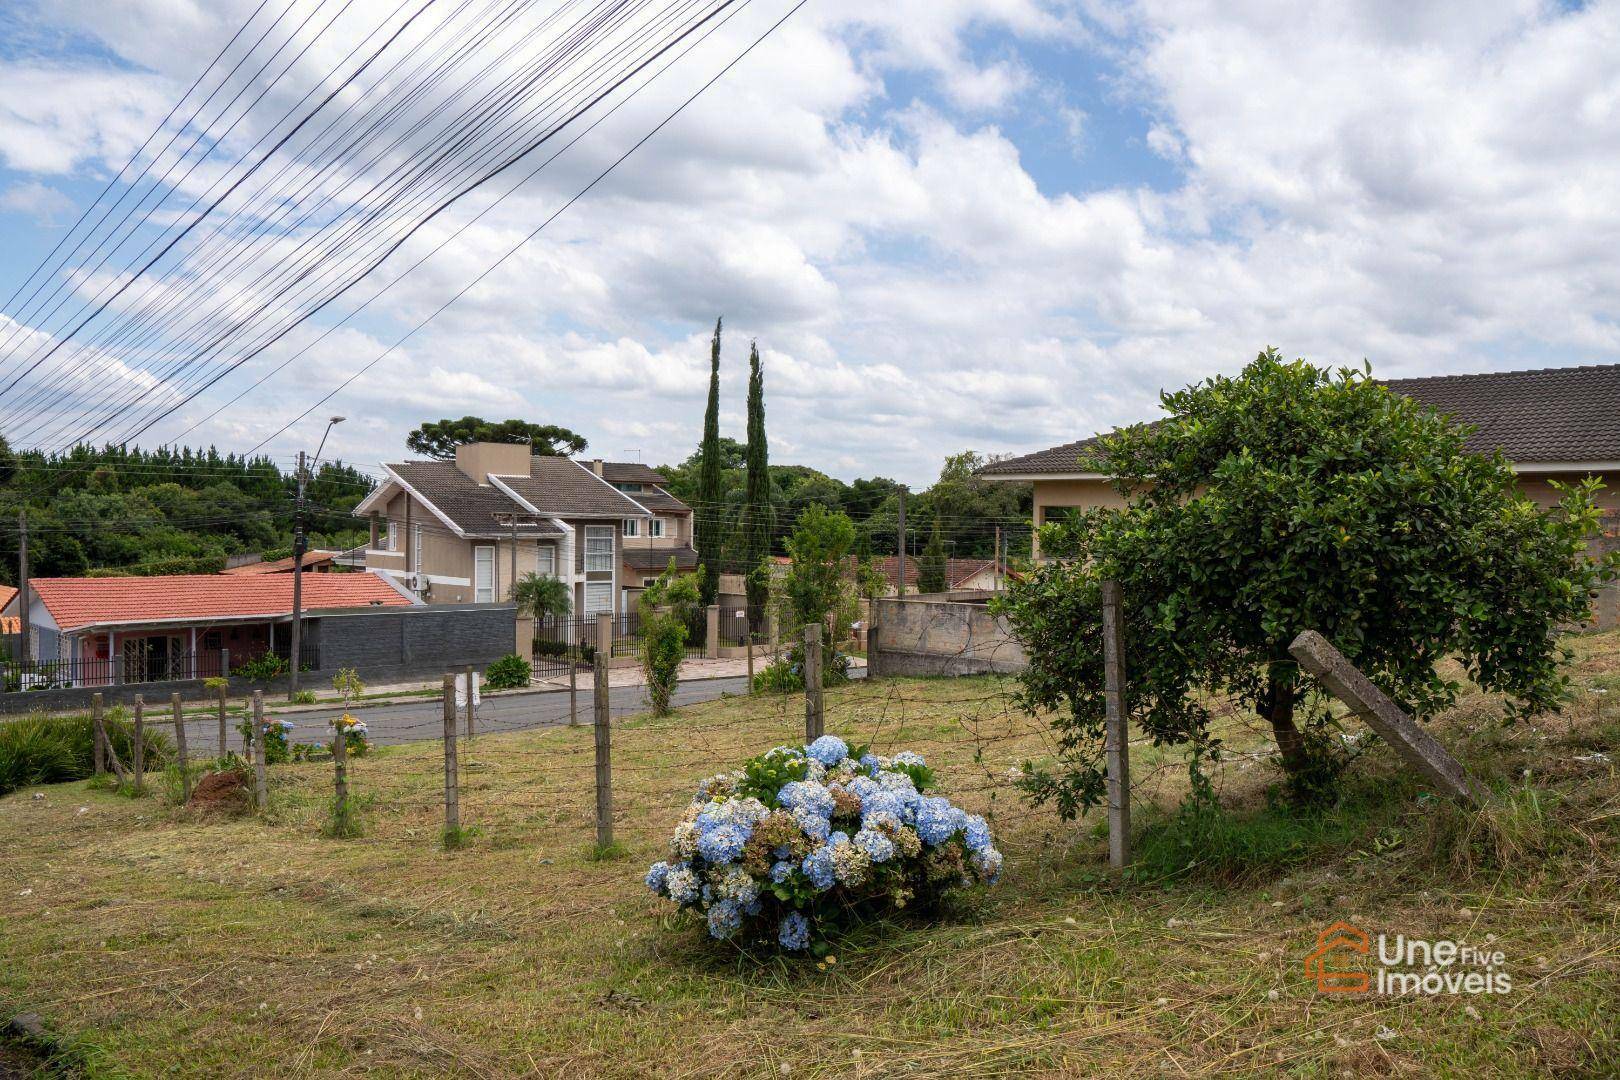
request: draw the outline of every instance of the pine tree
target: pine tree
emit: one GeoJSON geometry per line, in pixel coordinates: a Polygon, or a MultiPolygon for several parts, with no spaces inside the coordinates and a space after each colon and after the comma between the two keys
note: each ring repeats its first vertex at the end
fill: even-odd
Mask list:
{"type": "Polygon", "coordinates": [[[721,349],[722,319],[717,319],[711,346],[711,376],[700,451],[697,504],[694,508],[694,543],[700,562],[699,580],[701,605],[705,607],[715,602],[724,539],[722,523],[724,493],[719,428],[719,368],[721,349]]]}
{"type": "Polygon", "coordinates": [[[742,568],[747,575],[746,588],[751,630],[758,632],[769,590],[769,580],[761,566],[769,554],[774,522],[774,510],[770,495],[771,481],[768,468],[768,444],[765,427],[762,365],[756,341],[751,347],[749,383],[747,401],[747,469],[744,505],[738,526],[740,542],[737,546],[742,555],[742,568]]]}
{"type": "Polygon", "coordinates": [[[919,592],[923,594],[943,593],[948,589],[946,555],[939,521],[936,516],[930,536],[919,561],[918,576],[919,592]]]}

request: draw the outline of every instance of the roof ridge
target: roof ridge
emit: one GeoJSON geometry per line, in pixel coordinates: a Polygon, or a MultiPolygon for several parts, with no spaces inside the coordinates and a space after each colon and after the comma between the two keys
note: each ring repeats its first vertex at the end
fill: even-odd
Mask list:
{"type": "Polygon", "coordinates": [[[1385,384],[1396,383],[1429,382],[1553,374],[1604,371],[1620,371],[1620,363],[1605,364],[1569,365],[1553,367],[1491,371],[1424,376],[1410,376],[1387,379],[1374,377],[1373,381],[1385,384]]]}

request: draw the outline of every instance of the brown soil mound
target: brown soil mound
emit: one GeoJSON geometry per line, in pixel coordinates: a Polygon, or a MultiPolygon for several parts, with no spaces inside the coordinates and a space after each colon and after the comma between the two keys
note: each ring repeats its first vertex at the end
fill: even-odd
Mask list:
{"type": "Polygon", "coordinates": [[[195,784],[189,806],[195,808],[212,811],[237,812],[245,810],[250,803],[247,783],[240,773],[235,771],[222,771],[205,774],[195,784]]]}

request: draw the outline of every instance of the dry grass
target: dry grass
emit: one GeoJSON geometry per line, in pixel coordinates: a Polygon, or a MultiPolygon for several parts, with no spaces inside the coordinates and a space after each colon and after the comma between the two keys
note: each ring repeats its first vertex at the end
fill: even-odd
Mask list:
{"type": "MultiPolygon", "coordinates": [[[[1384,753],[1369,753],[1335,828],[1315,836],[1286,871],[1258,872],[1237,886],[1187,874],[1154,885],[1111,881],[1093,825],[1066,825],[1019,802],[1006,770],[1049,749],[1039,725],[1009,709],[1003,686],[991,680],[887,682],[829,693],[829,731],[926,753],[958,800],[992,813],[1009,863],[1003,885],[937,924],[876,927],[841,944],[836,966],[745,959],[708,943],[690,923],[673,921],[639,884],[696,780],[803,731],[799,699],[731,699],[621,724],[615,729],[616,831],[625,857],[600,860],[592,849],[589,729],[483,735],[463,753],[463,823],[474,831],[464,849],[440,847],[442,756],[434,743],[394,748],[351,763],[351,787],[367,801],[361,840],[321,839],[330,767],[306,764],[272,769],[272,810],[263,818],[207,818],[69,783],[1,799],[0,1007],[37,1010],[72,1047],[76,1066],[94,1075],[648,1075],[939,1076],[1263,1072],[1310,1076],[1351,1074],[1610,1075],[1620,1064],[1618,1021],[1620,786],[1615,764],[1576,759],[1601,751],[1620,761],[1620,691],[1602,693],[1620,671],[1620,636],[1576,638],[1581,694],[1560,716],[1502,730],[1489,700],[1471,694],[1443,724],[1444,738],[1510,797],[1501,809],[1474,816],[1414,796],[1384,753]],[[1369,929],[1480,942],[1493,933],[1517,984],[1504,998],[1342,1000],[1317,994],[1300,967],[1319,930],[1341,916],[1369,929]]],[[[1179,756],[1138,747],[1139,801],[1174,805],[1181,785],[1179,756]]],[[[1236,756],[1222,769],[1222,794],[1234,806],[1258,807],[1275,775],[1258,756],[1236,756]]],[[[1257,747],[1236,721],[1227,735],[1239,752],[1257,747]]]]}

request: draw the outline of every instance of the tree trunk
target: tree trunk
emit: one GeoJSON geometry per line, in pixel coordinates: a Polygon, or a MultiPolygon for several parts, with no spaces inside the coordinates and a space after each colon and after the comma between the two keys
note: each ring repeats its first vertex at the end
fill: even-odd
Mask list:
{"type": "Polygon", "coordinates": [[[1294,722],[1293,715],[1296,702],[1295,678],[1291,665],[1273,662],[1268,672],[1268,684],[1260,703],[1261,714],[1270,724],[1279,749],[1284,770],[1296,780],[1308,773],[1310,763],[1303,736],[1294,722]]]}

